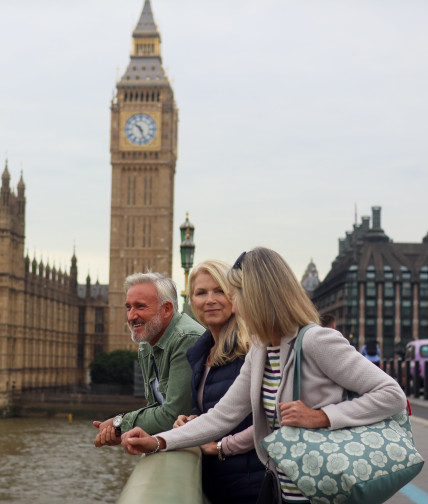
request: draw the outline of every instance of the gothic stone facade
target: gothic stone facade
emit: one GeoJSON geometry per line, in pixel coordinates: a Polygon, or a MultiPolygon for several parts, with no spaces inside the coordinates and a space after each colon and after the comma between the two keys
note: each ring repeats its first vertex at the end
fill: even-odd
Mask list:
{"type": "Polygon", "coordinates": [[[89,276],[85,287],[77,284],[77,259],[73,253],[69,272],[62,271],[24,255],[25,215],[25,186],[21,175],[16,194],[10,187],[10,175],[6,164],[2,177],[0,194],[0,408],[10,393],[38,389],[59,389],[72,390],[87,383],[86,377],[89,364],[105,344],[107,325],[107,287],[97,285],[91,286],[89,276]]]}

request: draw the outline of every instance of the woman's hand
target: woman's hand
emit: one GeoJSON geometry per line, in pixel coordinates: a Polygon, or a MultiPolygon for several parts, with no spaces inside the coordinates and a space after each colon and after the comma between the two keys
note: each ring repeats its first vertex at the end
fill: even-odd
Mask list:
{"type": "Polygon", "coordinates": [[[122,435],[121,443],[126,452],[132,455],[137,455],[143,453],[148,453],[153,452],[157,449],[158,445],[157,438],[160,443],[160,449],[166,449],[166,443],[163,438],[151,436],[139,427],[135,427],[122,435]]]}
{"type": "Polygon", "coordinates": [[[208,455],[216,455],[218,454],[217,449],[217,442],[214,441],[200,446],[201,450],[202,450],[203,454],[208,455]]]}
{"type": "Polygon", "coordinates": [[[184,415],[179,415],[173,425],[173,429],[174,428],[180,427],[184,425],[189,421],[195,419],[193,418],[197,418],[198,415],[192,415],[188,416],[184,415]]]}
{"type": "Polygon", "coordinates": [[[317,410],[307,407],[302,401],[298,400],[293,402],[279,403],[279,408],[281,412],[281,426],[289,426],[309,428],[322,428],[331,426],[328,416],[321,410],[317,410]]]}

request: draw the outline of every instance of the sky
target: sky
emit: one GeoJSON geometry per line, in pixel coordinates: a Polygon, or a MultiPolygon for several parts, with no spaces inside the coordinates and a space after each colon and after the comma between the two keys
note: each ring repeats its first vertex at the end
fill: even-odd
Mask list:
{"type": "MultiPolygon", "coordinates": [[[[420,242],[428,230],[428,57],[427,4],[426,0],[231,0],[151,0],[154,17],[161,34],[163,65],[173,86],[179,113],[179,137],[175,184],[174,251],[173,277],[182,289],[183,277],[179,254],[179,228],[188,212],[195,229],[195,263],[215,257],[232,263],[241,252],[260,245],[275,249],[287,260],[300,280],[311,258],[323,280],[338,252],[338,239],[375,206],[382,206],[382,227],[394,242],[420,242]]],[[[26,188],[26,253],[67,270],[75,247],[80,280],[83,284],[88,273],[102,283],[108,283],[111,170],[109,150],[110,104],[117,78],[123,74],[129,61],[132,33],[141,13],[144,0],[0,0],[0,170],[7,160],[13,188],[17,185],[22,169],[26,188]]]]}

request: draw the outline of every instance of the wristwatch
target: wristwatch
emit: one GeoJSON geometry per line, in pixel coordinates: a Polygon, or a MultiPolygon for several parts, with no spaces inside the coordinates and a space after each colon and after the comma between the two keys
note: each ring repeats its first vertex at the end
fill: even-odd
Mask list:
{"type": "Polygon", "coordinates": [[[115,432],[116,436],[120,437],[121,435],[121,426],[123,419],[124,413],[121,413],[114,417],[113,421],[113,425],[115,428],[115,432]]]}

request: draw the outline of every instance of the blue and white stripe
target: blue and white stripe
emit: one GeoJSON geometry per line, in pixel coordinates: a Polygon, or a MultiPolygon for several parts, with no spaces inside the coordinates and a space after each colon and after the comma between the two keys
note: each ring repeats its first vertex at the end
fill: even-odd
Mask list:
{"type": "MultiPolygon", "coordinates": [[[[275,427],[273,426],[275,413],[276,397],[281,379],[280,366],[280,346],[267,347],[267,357],[264,371],[262,387],[263,404],[270,428],[277,430],[280,426],[280,419],[276,418],[275,423],[275,427]]],[[[300,491],[295,484],[291,482],[286,475],[277,469],[277,473],[279,478],[282,492],[282,500],[288,504],[300,504],[309,503],[306,497],[300,493],[300,491]]]]}

